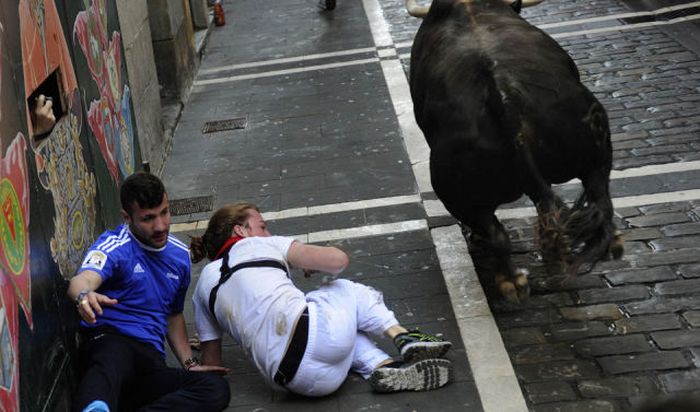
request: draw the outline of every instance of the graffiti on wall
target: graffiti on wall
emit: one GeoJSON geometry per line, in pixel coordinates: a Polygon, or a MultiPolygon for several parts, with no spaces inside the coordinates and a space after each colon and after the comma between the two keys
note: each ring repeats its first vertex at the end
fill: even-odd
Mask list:
{"type": "Polygon", "coordinates": [[[92,0],[88,7],[88,0],[84,0],[86,9],[79,13],[76,18],[73,31],[74,37],[85,55],[90,74],[99,89],[100,97],[90,103],[88,111],[88,123],[98,143],[110,174],[116,184],[121,178],[134,172],[134,133],[131,116],[131,101],[129,89],[122,77],[121,36],[119,32],[113,31],[110,39],[107,28],[107,17],[106,0],[92,0]]]}
{"type": "Polygon", "coordinates": [[[21,307],[30,326],[32,326],[29,265],[29,238],[28,234],[29,216],[28,184],[26,160],[26,146],[24,137],[20,132],[0,158],[0,241],[2,248],[0,255],[0,405],[0,410],[6,411],[17,410],[19,403],[19,366],[18,351],[19,317],[18,308],[21,307]]]}
{"type": "MultiPolygon", "coordinates": [[[[29,181],[26,157],[27,147],[24,135],[19,131],[5,148],[6,136],[0,136],[0,412],[19,410],[19,309],[21,308],[28,325],[32,328],[31,295],[29,261],[29,181]]],[[[8,124],[6,115],[3,123],[3,112],[17,113],[12,104],[15,97],[9,81],[13,78],[11,74],[4,70],[7,47],[3,24],[0,20],[0,127],[8,124]],[[3,90],[5,84],[10,86],[3,90]]]]}
{"type": "MultiPolygon", "coordinates": [[[[95,224],[95,205],[96,185],[94,175],[89,171],[84,158],[80,138],[83,116],[76,78],[54,0],[19,0],[20,27],[24,75],[25,95],[30,96],[51,75],[59,80],[59,99],[66,108],[64,115],[59,118],[49,136],[40,140],[31,139],[40,183],[47,190],[52,193],[54,209],[54,232],[50,242],[51,254],[64,278],[70,278],[80,262],[86,246],[92,241],[95,224]]],[[[31,116],[27,107],[28,131],[32,132],[31,116]]]]}

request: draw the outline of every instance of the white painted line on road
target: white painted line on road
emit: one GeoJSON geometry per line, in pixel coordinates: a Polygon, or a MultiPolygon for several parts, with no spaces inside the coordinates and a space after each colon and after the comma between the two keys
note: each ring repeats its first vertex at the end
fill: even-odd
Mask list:
{"type": "MultiPolygon", "coordinates": [[[[409,86],[400,60],[396,59],[381,60],[381,65],[404,142],[420,192],[428,192],[432,191],[428,170],[429,154],[429,148],[415,120],[409,86]]],[[[377,0],[363,0],[363,5],[369,21],[375,45],[379,47],[389,44],[393,45],[388,29],[388,25],[382,14],[380,5],[377,0]],[[385,37],[389,35],[389,40],[385,37]]]]}
{"type": "Polygon", "coordinates": [[[527,411],[527,406],[499,331],[490,309],[483,289],[479,281],[464,238],[458,225],[435,228],[431,232],[442,271],[468,359],[484,411],[513,412],[527,411]]]}
{"type": "Polygon", "coordinates": [[[665,21],[657,21],[634,24],[616,26],[578,31],[551,34],[550,36],[556,39],[578,36],[589,35],[612,32],[636,30],[651,27],[671,25],[700,19],[700,14],[690,16],[677,18],[665,21]]]}
{"type": "Polygon", "coordinates": [[[570,26],[612,20],[634,17],[649,16],[654,16],[674,11],[686,9],[700,6],[700,2],[692,2],[684,4],[660,8],[656,10],[624,13],[574,20],[570,20],[559,22],[537,25],[538,28],[543,29],[570,26]]]}
{"type": "Polygon", "coordinates": [[[339,68],[344,67],[374,63],[378,62],[380,58],[369,58],[365,59],[317,65],[290,69],[277,70],[265,72],[231,76],[194,81],[193,86],[201,86],[233,82],[238,81],[285,75],[305,72],[319,70],[339,68]]]}
{"type": "Polygon", "coordinates": [[[311,60],[322,59],[374,52],[376,51],[376,47],[368,47],[364,48],[351,49],[333,52],[313,54],[301,56],[268,60],[214,67],[209,69],[203,69],[199,70],[198,75],[203,75],[222,72],[223,71],[230,71],[249,68],[254,68],[281,64],[310,61],[311,60]]]}
{"type": "Polygon", "coordinates": [[[671,173],[700,170],[700,161],[692,161],[688,162],[682,162],[662,164],[652,165],[622,170],[612,170],[610,177],[612,179],[620,179],[624,178],[648,176],[671,173]]]}
{"type": "Polygon", "coordinates": [[[360,227],[323,231],[308,233],[308,243],[316,243],[364,237],[384,235],[391,236],[392,234],[420,230],[428,229],[427,221],[423,218],[418,220],[404,221],[400,222],[383,224],[369,225],[360,227]]]}
{"type": "MultiPolygon", "coordinates": [[[[641,195],[622,197],[612,199],[614,208],[633,207],[637,207],[663,203],[700,200],[700,189],[688,190],[641,195]]],[[[515,219],[533,217],[537,216],[535,207],[523,207],[519,208],[497,209],[496,216],[500,219],[515,219]]],[[[426,200],[424,203],[426,207],[426,212],[429,217],[437,217],[450,215],[439,200],[426,200]]]]}
{"type": "Polygon", "coordinates": [[[388,24],[385,18],[384,19],[382,8],[377,0],[363,0],[363,7],[369,23],[374,43],[376,47],[380,47],[393,46],[393,40],[390,33],[388,24]]]}
{"type": "MultiPolygon", "coordinates": [[[[331,213],[351,211],[381,207],[393,206],[412,203],[421,203],[421,198],[419,194],[380,198],[332,204],[314,206],[295,208],[274,212],[266,212],[262,214],[264,219],[269,221],[300,217],[321,215],[331,213]]],[[[202,229],[206,229],[208,219],[194,222],[171,224],[171,232],[175,233],[202,229]]]]}

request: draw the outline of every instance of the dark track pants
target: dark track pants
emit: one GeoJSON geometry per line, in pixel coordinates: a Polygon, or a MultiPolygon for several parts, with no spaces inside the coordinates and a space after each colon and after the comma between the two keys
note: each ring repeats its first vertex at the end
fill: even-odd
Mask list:
{"type": "Polygon", "coordinates": [[[190,372],[180,369],[167,367],[162,355],[151,344],[138,341],[132,338],[112,332],[99,332],[84,334],[80,354],[80,365],[84,373],[73,406],[74,411],[80,411],[94,400],[101,400],[106,402],[112,412],[121,411],[220,411],[228,406],[230,395],[228,384],[222,377],[214,374],[201,372],[190,372]]]}

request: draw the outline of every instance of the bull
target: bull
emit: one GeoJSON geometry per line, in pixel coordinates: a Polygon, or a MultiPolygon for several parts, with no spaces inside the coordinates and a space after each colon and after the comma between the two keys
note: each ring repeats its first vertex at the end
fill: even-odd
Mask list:
{"type": "MultiPolygon", "coordinates": [[[[525,193],[534,204],[538,213],[537,234],[542,256],[559,272],[578,273],[607,257],[621,258],[623,251],[622,236],[613,223],[613,208],[609,192],[609,175],[613,163],[608,119],[604,107],[581,82],[576,64],[555,40],[519,16],[520,0],[515,6],[500,0],[434,0],[429,8],[416,6],[415,0],[405,0],[408,10],[413,16],[425,15],[411,50],[410,88],[416,120],[430,147],[430,173],[434,191],[452,216],[470,229],[469,250],[480,277],[488,279],[507,300],[522,303],[529,295],[527,270],[514,267],[510,257],[511,246],[508,234],[495,215],[498,206],[518,199],[525,193]],[[567,181],[580,178],[584,190],[572,205],[566,205],[553,191],[550,185],[567,181]]],[[[523,6],[534,5],[542,0],[525,0],[523,6]]]]}

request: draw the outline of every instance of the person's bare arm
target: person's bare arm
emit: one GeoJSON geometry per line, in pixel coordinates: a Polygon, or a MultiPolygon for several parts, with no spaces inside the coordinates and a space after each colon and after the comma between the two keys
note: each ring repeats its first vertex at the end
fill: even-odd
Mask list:
{"type": "Polygon", "coordinates": [[[82,319],[89,323],[96,323],[96,316],[101,316],[103,312],[102,307],[105,305],[110,306],[116,304],[117,300],[94,291],[102,284],[102,278],[97,272],[90,270],[84,270],[71,279],[67,293],[70,300],[74,302],[83,291],[83,295],[77,306],[77,309],[82,319]]]}
{"type": "MultiPolygon", "coordinates": [[[[185,361],[192,358],[192,351],[187,336],[187,330],[183,313],[168,315],[167,322],[167,340],[174,354],[180,363],[184,365],[185,361]]],[[[187,370],[203,372],[205,371],[214,372],[224,374],[230,371],[226,368],[221,367],[219,362],[219,365],[201,365],[197,364],[187,367],[187,370]]]]}
{"type": "Polygon", "coordinates": [[[212,341],[201,342],[202,358],[202,363],[205,365],[222,366],[222,362],[221,353],[222,349],[221,344],[221,339],[211,340],[212,341]]]}
{"type": "Polygon", "coordinates": [[[349,259],[346,253],[335,247],[328,247],[304,244],[295,240],[290,247],[287,258],[290,264],[296,267],[308,270],[320,271],[336,275],[342,272],[348,265],[349,259]]]}

